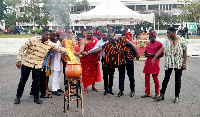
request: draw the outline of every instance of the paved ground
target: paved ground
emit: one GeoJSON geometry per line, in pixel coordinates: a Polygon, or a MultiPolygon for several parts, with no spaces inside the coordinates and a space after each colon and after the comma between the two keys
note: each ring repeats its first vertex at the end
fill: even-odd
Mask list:
{"type": "MultiPolygon", "coordinates": [[[[96,84],[100,91],[99,93],[92,91],[90,86],[88,89],[89,93],[84,95],[84,103],[85,117],[125,117],[129,116],[134,117],[194,117],[200,117],[200,82],[199,75],[200,77],[199,67],[200,57],[189,57],[187,63],[190,69],[183,71],[182,82],[182,87],[180,95],[180,101],[177,105],[172,102],[174,98],[174,72],[172,73],[172,77],[168,85],[166,93],[165,100],[160,102],[155,102],[152,98],[142,99],[140,96],[144,94],[145,87],[144,86],[144,75],[142,72],[144,65],[144,61],[135,61],[135,74],[136,94],[133,98],[129,97],[130,90],[128,77],[126,75],[125,84],[126,84],[124,93],[125,95],[119,98],[112,95],[103,96],[103,81],[96,84]]],[[[30,75],[25,88],[23,96],[19,105],[15,105],[14,102],[16,91],[20,76],[20,70],[15,66],[16,62],[16,55],[0,55],[0,74],[1,78],[0,87],[0,117],[64,117],[63,110],[63,94],[60,96],[54,96],[50,99],[42,99],[43,103],[40,105],[33,103],[33,97],[29,95],[32,80],[30,75]]],[[[81,116],[81,112],[76,112],[76,104],[74,101],[71,105],[71,117],[77,117],[81,116]]],[[[118,89],[118,72],[116,68],[113,90],[117,95],[118,89]]],[[[163,65],[164,59],[162,58],[160,63],[161,69],[159,76],[160,84],[162,82],[164,75],[163,65]]],[[[11,46],[8,48],[2,48],[2,43],[6,43],[1,41],[0,42],[0,53],[2,54],[2,49],[8,50],[12,49],[11,46]]],[[[151,90],[153,96],[154,94],[154,84],[152,79],[151,81],[151,90]]],[[[62,79],[61,85],[63,90],[64,88],[62,79]]],[[[51,86],[51,79],[50,81],[50,88],[51,86]]],[[[195,44],[200,44],[196,42],[195,44]]]]}

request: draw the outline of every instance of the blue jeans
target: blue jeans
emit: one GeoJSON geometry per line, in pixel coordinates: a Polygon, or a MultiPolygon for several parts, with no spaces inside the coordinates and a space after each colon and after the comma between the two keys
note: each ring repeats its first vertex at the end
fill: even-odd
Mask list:
{"type": "Polygon", "coordinates": [[[126,64],[122,64],[124,65],[118,67],[119,73],[119,88],[122,93],[124,91],[124,87],[125,73],[125,68],[127,70],[128,78],[129,76],[130,86],[131,92],[135,91],[135,87],[134,72],[134,61],[132,61],[134,60],[130,61],[126,64]]]}
{"type": "Polygon", "coordinates": [[[27,81],[31,71],[32,71],[32,75],[33,83],[32,81],[33,94],[35,99],[39,98],[40,81],[40,77],[41,69],[37,69],[29,67],[22,65],[21,70],[21,74],[20,83],[19,81],[17,92],[16,97],[21,98],[23,93],[26,82],[27,81]]]}

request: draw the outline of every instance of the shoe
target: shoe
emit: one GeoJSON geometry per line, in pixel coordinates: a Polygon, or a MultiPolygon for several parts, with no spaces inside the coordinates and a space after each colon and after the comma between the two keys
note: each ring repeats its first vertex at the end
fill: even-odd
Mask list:
{"type": "Polygon", "coordinates": [[[92,90],[96,92],[100,92],[99,91],[96,87],[92,87],[92,90]]]}
{"type": "Polygon", "coordinates": [[[34,92],[30,91],[30,95],[33,95],[33,93],[34,92]]]}
{"type": "Polygon", "coordinates": [[[113,91],[109,91],[110,94],[113,95],[114,95],[114,92],[113,91]]]}
{"type": "Polygon", "coordinates": [[[109,93],[106,91],[105,90],[104,95],[107,95],[109,93]]]}
{"type": "Polygon", "coordinates": [[[62,95],[57,91],[52,91],[52,94],[59,96],[62,95]]]}
{"type": "Polygon", "coordinates": [[[132,91],[131,90],[130,97],[132,97],[136,94],[134,93],[136,92],[132,91]]]}
{"type": "Polygon", "coordinates": [[[120,97],[120,96],[124,95],[123,92],[120,91],[116,96],[116,97],[120,97]]]}
{"type": "Polygon", "coordinates": [[[52,96],[50,95],[44,94],[46,95],[40,95],[40,98],[52,98],[52,96]]]}
{"type": "Polygon", "coordinates": [[[172,102],[177,103],[179,102],[179,97],[175,97],[174,101],[172,102]]]}
{"type": "Polygon", "coordinates": [[[159,94],[161,95],[157,97],[156,100],[159,101],[164,100],[164,94],[159,94]]]}
{"type": "Polygon", "coordinates": [[[56,90],[59,92],[65,92],[61,89],[56,90]]]}
{"type": "Polygon", "coordinates": [[[151,97],[151,94],[144,93],[146,94],[142,96],[140,97],[142,98],[151,97]]]}
{"type": "Polygon", "coordinates": [[[15,104],[19,104],[20,102],[20,98],[17,97],[14,102],[15,104]]]}
{"type": "Polygon", "coordinates": [[[34,102],[38,104],[41,104],[42,102],[39,98],[35,98],[37,99],[34,99],[34,102]]]}
{"type": "Polygon", "coordinates": [[[155,97],[154,95],[153,99],[157,99],[159,96],[159,94],[155,94],[155,97]]]}

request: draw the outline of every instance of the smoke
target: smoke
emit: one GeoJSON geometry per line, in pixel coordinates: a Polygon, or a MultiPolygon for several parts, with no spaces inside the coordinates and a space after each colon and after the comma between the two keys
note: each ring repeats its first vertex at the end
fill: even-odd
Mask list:
{"type": "Polygon", "coordinates": [[[49,2],[47,4],[48,9],[49,9],[51,23],[52,21],[54,25],[59,26],[59,28],[53,30],[60,30],[65,29],[66,26],[69,26],[70,16],[69,17],[70,12],[69,14],[70,8],[70,0],[49,0],[49,2]]]}

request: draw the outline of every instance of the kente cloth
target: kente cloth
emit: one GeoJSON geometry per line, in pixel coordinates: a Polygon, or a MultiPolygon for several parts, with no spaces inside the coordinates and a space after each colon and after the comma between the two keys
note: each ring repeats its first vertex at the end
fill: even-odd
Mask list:
{"type": "MultiPolygon", "coordinates": [[[[63,46],[61,47],[68,48],[69,48],[74,51],[75,49],[75,44],[74,39],[64,39],[61,44],[63,46]],[[67,47],[66,42],[68,43],[69,47],[67,47]]],[[[65,54],[62,54],[62,56],[61,58],[63,59],[61,60],[66,62],[71,60],[69,56],[65,54]]]]}
{"type": "Polygon", "coordinates": [[[117,67],[123,65],[121,64],[125,64],[129,62],[127,61],[132,61],[134,59],[135,55],[135,54],[131,47],[127,45],[127,39],[124,37],[117,37],[119,38],[114,39],[116,40],[110,41],[102,46],[104,50],[105,54],[105,59],[102,63],[104,67],[109,66],[111,68],[117,67]]]}
{"type": "MultiPolygon", "coordinates": [[[[84,87],[85,88],[86,88],[90,85],[95,83],[96,82],[100,82],[101,80],[101,76],[100,67],[99,60],[100,54],[98,53],[94,53],[96,54],[87,55],[83,57],[80,57],[80,60],[82,68],[82,80],[84,87]]],[[[95,46],[98,41],[99,40],[94,37],[93,37],[87,45],[85,45],[84,51],[87,52],[91,50],[91,49],[95,47],[95,46]]]]}
{"type": "MultiPolygon", "coordinates": [[[[157,57],[154,63],[151,62],[153,58],[154,57],[147,57],[143,71],[143,73],[152,74],[159,74],[160,69],[159,65],[160,57],[162,57],[164,53],[163,52],[160,56],[159,54],[159,57],[157,57]]],[[[150,53],[155,55],[159,49],[163,46],[161,42],[157,41],[153,43],[149,42],[147,44],[145,52],[150,53]]]]}

